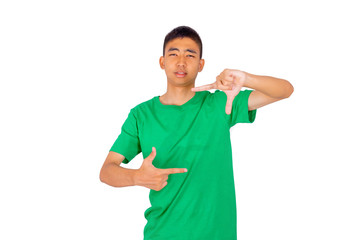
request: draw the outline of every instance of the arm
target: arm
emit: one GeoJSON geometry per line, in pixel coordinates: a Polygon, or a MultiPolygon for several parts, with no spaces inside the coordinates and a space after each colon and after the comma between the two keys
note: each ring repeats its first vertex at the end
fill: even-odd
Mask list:
{"type": "Polygon", "coordinates": [[[110,151],[101,169],[100,174],[100,181],[114,187],[118,187],[135,186],[136,184],[136,176],[137,170],[135,169],[129,169],[121,167],[120,165],[125,158],[124,156],[118,153],[111,151],[110,151]]]}
{"type": "Polygon", "coordinates": [[[116,187],[137,186],[141,186],[158,191],[164,188],[167,184],[168,174],[185,173],[187,170],[184,168],[177,168],[159,169],[154,167],[152,163],[156,155],[156,149],[153,147],[151,154],[145,158],[140,168],[138,169],[127,169],[120,166],[121,162],[126,158],[124,156],[116,152],[110,151],[106,159],[100,172],[100,180],[105,183],[111,186],[116,187]]]}
{"type": "Polygon", "coordinates": [[[246,77],[244,82],[244,86],[255,90],[250,94],[248,106],[249,110],[253,110],[269,104],[277,101],[283,99],[287,98],[293,93],[294,89],[292,85],[286,80],[278,78],[267,76],[262,76],[246,73],[246,77]]]}
{"type": "Polygon", "coordinates": [[[221,90],[225,92],[227,96],[226,109],[226,113],[231,114],[233,101],[235,97],[240,91],[242,87],[247,87],[255,90],[250,94],[248,104],[248,109],[253,110],[262,107],[266,105],[288,97],[291,95],[294,90],[293,86],[288,81],[283,79],[265,76],[260,76],[248,73],[243,71],[232,69],[224,69],[216,78],[216,82],[198,87],[191,88],[191,91],[203,91],[211,89],[217,89],[221,90]]]}
{"type": "Polygon", "coordinates": [[[198,87],[191,88],[191,91],[203,91],[211,89],[217,89],[221,90],[225,92],[227,96],[226,109],[226,114],[231,114],[232,104],[235,97],[240,91],[242,87],[247,87],[255,90],[250,94],[248,102],[248,109],[253,110],[274,102],[282,99],[287,98],[291,95],[294,90],[293,86],[286,80],[267,76],[260,76],[248,73],[243,71],[232,69],[226,69],[216,77],[216,82],[198,87]]]}

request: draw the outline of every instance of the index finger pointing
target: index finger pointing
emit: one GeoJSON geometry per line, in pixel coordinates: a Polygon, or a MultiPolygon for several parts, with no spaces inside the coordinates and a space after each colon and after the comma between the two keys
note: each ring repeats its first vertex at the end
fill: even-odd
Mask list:
{"type": "Polygon", "coordinates": [[[187,169],[185,168],[170,168],[168,169],[164,169],[164,173],[166,174],[170,174],[181,173],[187,172],[187,169]]]}
{"type": "Polygon", "coordinates": [[[191,88],[191,91],[203,91],[211,89],[214,89],[215,88],[214,83],[210,84],[209,84],[197,87],[191,88]]]}

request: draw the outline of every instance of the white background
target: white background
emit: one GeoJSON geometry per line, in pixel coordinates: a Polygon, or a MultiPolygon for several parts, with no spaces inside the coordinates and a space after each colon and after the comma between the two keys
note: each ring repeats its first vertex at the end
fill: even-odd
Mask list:
{"type": "MultiPolygon", "coordinates": [[[[1,195],[0,201],[1,239],[112,239],[141,240],[146,222],[143,213],[149,206],[148,189],[140,186],[119,188],[111,187],[99,181],[99,171],[131,108],[166,91],[166,76],[158,63],[165,35],[176,26],[186,25],[195,29],[203,39],[205,67],[196,80],[196,86],[214,82],[217,75],[226,68],[243,70],[253,74],[273,76],[291,81],[295,89],[291,97],[259,109],[254,124],[238,124],[231,129],[238,216],[238,240],[268,239],[272,240],[353,239],[352,142],[351,86],[353,61],[352,10],[348,1],[220,1],[71,1],[0,1],[0,44],[1,160],[0,173],[1,195]]],[[[141,153],[125,168],[139,168],[143,159],[141,153]]]]}

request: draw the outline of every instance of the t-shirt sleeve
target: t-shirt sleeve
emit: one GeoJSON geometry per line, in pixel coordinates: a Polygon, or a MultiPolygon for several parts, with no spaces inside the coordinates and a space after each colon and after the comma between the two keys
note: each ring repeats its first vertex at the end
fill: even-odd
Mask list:
{"type": "Polygon", "coordinates": [[[249,96],[253,90],[243,90],[239,92],[237,96],[233,99],[231,114],[227,115],[225,112],[225,107],[227,99],[225,92],[218,90],[215,91],[219,94],[220,94],[219,98],[221,101],[221,105],[227,121],[229,125],[229,127],[231,127],[238,123],[253,123],[255,119],[256,115],[257,109],[256,109],[249,111],[248,108],[248,102],[249,96]]]}
{"type": "Polygon", "coordinates": [[[116,152],[121,154],[126,158],[121,162],[125,164],[126,164],[130,162],[133,158],[141,152],[140,140],[139,139],[137,119],[135,114],[133,110],[131,109],[129,113],[127,118],[123,124],[121,128],[121,132],[120,134],[112,146],[110,150],[111,151],[116,152]]]}

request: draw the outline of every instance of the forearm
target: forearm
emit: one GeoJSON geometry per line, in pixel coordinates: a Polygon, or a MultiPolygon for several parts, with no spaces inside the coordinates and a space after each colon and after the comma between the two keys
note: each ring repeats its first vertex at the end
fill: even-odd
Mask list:
{"type": "Polygon", "coordinates": [[[137,169],[130,169],[124,168],[114,163],[110,163],[108,164],[102,168],[100,175],[101,181],[111,186],[116,187],[120,187],[135,186],[136,184],[136,177],[137,169]]]}
{"type": "Polygon", "coordinates": [[[283,79],[267,76],[253,75],[255,74],[246,73],[246,79],[244,83],[244,87],[247,87],[252,89],[257,90],[270,97],[275,98],[281,99],[289,97],[292,93],[294,89],[290,82],[288,81],[283,79]]]}

